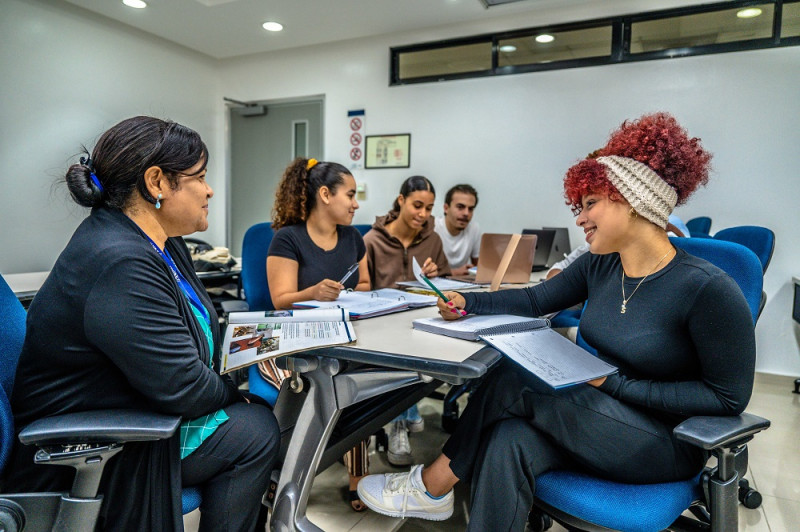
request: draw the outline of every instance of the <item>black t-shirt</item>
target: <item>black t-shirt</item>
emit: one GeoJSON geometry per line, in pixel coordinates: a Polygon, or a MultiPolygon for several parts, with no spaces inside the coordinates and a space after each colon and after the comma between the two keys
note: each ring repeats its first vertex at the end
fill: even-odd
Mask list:
{"type": "MultiPolygon", "coordinates": [[[[316,245],[308,234],[305,223],[282,227],[276,232],[270,245],[268,256],[277,256],[293,260],[298,263],[298,274],[297,287],[298,291],[315,285],[325,279],[340,280],[354,263],[358,263],[364,256],[366,252],[365,244],[358,230],[351,226],[337,225],[338,242],[333,249],[326,251],[316,245]]],[[[360,277],[357,270],[344,284],[345,288],[355,288],[360,277]]]]}
{"type": "Polygon", "coordinates": [[[464,293],[467,311],[479,314],[504,313],[539,316],[588,300],[580,322],[580,332],[587,342],[597,349],[599,357],[619,368],[619,373],[608,377],[600,389],[623,401],[666,414],[670,419],[679,420],[695,415],[734,415],[744,410],[752,392],[755,360],[755,339],[752,315],[743,294],[734,280],[721,269],[678,248],[676,257],[662,270],[646,278],[632,297],[640,278],[625,278],[625,293],[629,298],[625,314],[620,313],[622,272],[619,254],[599,255],[585,254],[552,279],[529,288],[488,293],[464,293]]]}

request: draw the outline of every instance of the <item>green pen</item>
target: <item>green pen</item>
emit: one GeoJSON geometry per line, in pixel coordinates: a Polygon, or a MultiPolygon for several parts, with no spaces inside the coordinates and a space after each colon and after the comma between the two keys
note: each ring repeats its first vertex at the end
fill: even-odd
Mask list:
{"type": "MultiPolygon", "coordinates": [[[[449,303],[450,301],[435,285],[428,277],[420,273],[419,275],[424,281],[445,303],[449,303]]],[[[451,311],[462,316],[466,316],[468,314],[462,309],[450,308],[451,311]]]]}

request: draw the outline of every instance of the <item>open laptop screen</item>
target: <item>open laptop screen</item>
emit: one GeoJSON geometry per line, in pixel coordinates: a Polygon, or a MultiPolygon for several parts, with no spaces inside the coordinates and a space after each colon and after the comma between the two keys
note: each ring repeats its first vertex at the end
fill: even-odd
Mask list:
{"type": "Polygon", "coordinates": [[[555,236],[556,231],[552,229],[523,229],[522,235],[537,235],[536,248],[532,267],[532,271],[541,271],[549,267],[548,259],[551,255],[551,251],[555,236]]]}

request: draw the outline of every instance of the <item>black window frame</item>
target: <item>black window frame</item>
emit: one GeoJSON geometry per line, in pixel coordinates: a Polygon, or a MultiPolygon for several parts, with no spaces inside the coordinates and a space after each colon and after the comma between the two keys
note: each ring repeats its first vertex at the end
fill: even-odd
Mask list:
{"type": "Polygon", "coordinates": [[[800,45],[800,36],[790,37],[780,37],[783,4],[800,4],[800,0],[735,0],[610,17],[491,33],[390,48],[390,86],[467,79],[584,67],[732,52],[737,52],[800,45]],[[667,49],[648,52],[630,53],[633,23],[757,6],[771,3],[774,7],[771,37],[705,45],[667,49]],[[601,27],[612,26],[610,55],[605,56],[520,65],[498,66],[498,42],[503,40],[537,35],[544,33],[556,33],[601,27]],[[399,59],[402,54],[486,42],[491,42],[491,69],[453,74],[442,74],[404,79],[399,78],[399,59]]]}

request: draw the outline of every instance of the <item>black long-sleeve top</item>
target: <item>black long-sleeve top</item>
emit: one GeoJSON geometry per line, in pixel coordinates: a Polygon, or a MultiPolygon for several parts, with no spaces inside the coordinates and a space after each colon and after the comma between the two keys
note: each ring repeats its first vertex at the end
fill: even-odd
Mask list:
{"type": "Polygon", "coordinates": [[[641,278],[625,278],[625,292],[629,299],[625,314],[620,313],[622,298],[622,269],[619,254],[599,255],[585,254],[558,275],[547,281],[529,288],[488,293],[463,293],[467,312],[479,314],[506,313],[537,316],[559,310],[588,300],[580,322],[580,331],[585,340],[598,351],[598,356],[619,368],[619,373],[608,377],[600,389],[622,401],[641,406],[676,422],[694,415],[734,415],[742,412],[748,403],[752,390],[755,360],[755,339],[752,315],[743,294],[734,280],[723,271],[707,262],[678,249],[676,257],[664,268],[646,278],[631,297],[641,278]]]}
{"type": "MultiPolygon", "coordinates": [[[[214,411],[242,398],[231,381],[209,369],[209,345],[167,264],[156,252],[135,223],[118,211],[98,209],[79,226],[31,305],[28,313],[25,342],[20,359],[11,402],[18,428],[43,416],[103,408],[143,408],[191,419],[214,411]]],[[[166,246],[179,268],[201,298],[206,298],[205,291],[193,271],[190,257],[181,240],[168,239],[166,246]]],[[[211,301],[203,301],[210,312],[215,345],[219,345],[219,329],[211,301]]]]}
{"type": "MultiPolygon", "coordinates": [[[[180,239],[167,239],[166,248],[209,312],[216,353],[211,353],[208,341],[166,262],[159,256],[137,225],[120,211],[98,208],[80,224],[28,309],[25,341],[19,362],[11,399],[17,432],[36,419],[63,413],[112,408],[139,408],[193,419],[243,399],[229,377],[221,376],[208,367],[211,356],[219,368],[219,329],[213,305],[193,270],[189,253],[180,239]]],[[[106,465],[101,486],[104,497],[97,530],[182,530],[179,434],[165,441],[126,444],[121,454],[106,465]]],[[[69,489],[73,474],[71,468],[33,464],[34,447],[16,445],[5,473],[4,485],[17,491],[59,491],[69,489]]]]}

